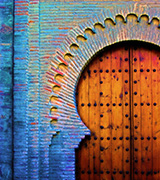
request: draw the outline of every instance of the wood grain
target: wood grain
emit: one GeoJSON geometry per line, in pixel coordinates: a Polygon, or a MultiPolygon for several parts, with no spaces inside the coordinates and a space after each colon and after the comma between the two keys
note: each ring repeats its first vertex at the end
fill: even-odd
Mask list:
{"type": "Polygon", "coordinates": [[[77,88],[78,96],[77,94],[78,111],[82,120],[91,131],[91,136],[82,141],[79,149],[76,150],[76,157],[78,161],[76,165],[77,172],[76,179],[85,179],[106,180],[112,179],[117,180],[156,179],[156,180],[160,178],[159,172],[160,170],[160,150],[159,146],[160,140],[160,119],[159,121],[160,113],[159,109],[160,95],[160,78],[158,74],[160,71],[160,54],[156,48],[139,43],[132,42],[134,43],[125,43],[122,45],[116,45],[103,51],[93,59],[87,68],[83,72],[77,88]]]}

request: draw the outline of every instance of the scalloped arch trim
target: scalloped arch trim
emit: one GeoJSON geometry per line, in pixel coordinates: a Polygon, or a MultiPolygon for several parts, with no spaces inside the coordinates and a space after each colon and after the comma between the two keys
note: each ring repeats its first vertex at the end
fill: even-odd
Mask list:
{"type": "Polygon", "coordinates": [[[115,9],[113,12],[106,10],[80,25],[79,27],[75,27],[68,35],[60,49],[57,49],[56,53],[54,57],[51,61],[49,69],[47,73],[47,82],[46,89],[51,92],[49,101],[50,109],[50,116],[51,120],[50,122],[54,127],[54,131],[65,131],[70,132],[69,136],[73,136],[71,144],[78,145],[79,141],[86,135],[90,133],[90,132],[81,120],[78,114],[75,104],[75,91],[77,83],[82,71],[89,62],[92,57],[99,51],[107,46],[111,45],[118,42],[130,40],[134,40],[143,41],[155,44],[160,46],[160,39],[159,18],[158,13],[153,14],[143,6],[141,9],[135,4],[128,13],[124,9],[119,10],[115,9]]]}

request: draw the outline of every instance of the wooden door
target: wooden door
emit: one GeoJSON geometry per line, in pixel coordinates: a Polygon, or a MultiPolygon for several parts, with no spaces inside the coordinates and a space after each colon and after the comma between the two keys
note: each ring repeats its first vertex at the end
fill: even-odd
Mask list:
{"type": "Polygon", "coordinates": [[[160,93],[160,56],[159,49],[150,44],[131,41],[114,45],[107,49],[106,49],[94,58],[86,68],[82,74],[77,87],[77,105],[78,111],[82,120],[91,131],[91,136],[86,136],[84,140],[80,143],[79,147],[76,151],[76,179],[87,180],[127,180],[160,179],[160,93]]]}

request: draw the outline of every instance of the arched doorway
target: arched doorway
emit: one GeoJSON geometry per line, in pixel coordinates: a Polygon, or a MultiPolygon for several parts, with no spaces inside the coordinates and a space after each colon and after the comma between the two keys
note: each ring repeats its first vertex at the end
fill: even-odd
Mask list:
{"type": "Polygon", "coordinates": [[[91,131],[91,136],[86,137],[80,144],[78,149],[76,149],[76,179],[92,180],[93,179],[113,180],[130,179],[160,179],[159,169],[160,170],[160,113],[159,107],[160,103],[160,78],[159,74],[160,70],[160,53],[158,48],[150,44],[146,44],[141,42],[128,41],[114,45],[106,49],[97,55],[86,68],[82,74],[77,87],[77,105],[78,111],[82,120],[91,131]]]}

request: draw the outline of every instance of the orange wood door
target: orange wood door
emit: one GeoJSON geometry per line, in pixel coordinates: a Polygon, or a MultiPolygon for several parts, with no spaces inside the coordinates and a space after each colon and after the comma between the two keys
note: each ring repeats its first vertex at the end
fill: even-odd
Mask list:
{"type": "Polygon", "coordinates": [[[135,41],[112,46],[101,53],[91,61],[82,74],[77,87],[77,105],[78,111],[82,120],[91,131],[91,136],[87,136],[80,144],[78,149],[76,149],[76,179],[89,180],[106,180],[155,179],[160,179],[159,171],[160,167],[160,112],[159,108],[160,100],[160,76],[158,75],[160,72],[160,54],[157,49],[135,41]]]}

